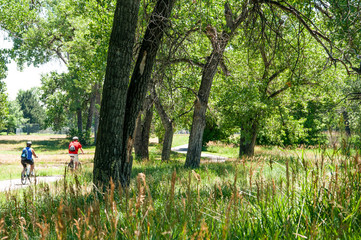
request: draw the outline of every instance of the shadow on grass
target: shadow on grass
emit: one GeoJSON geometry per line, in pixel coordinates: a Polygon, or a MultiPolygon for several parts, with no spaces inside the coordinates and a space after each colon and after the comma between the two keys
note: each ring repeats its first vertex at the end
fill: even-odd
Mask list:
{"type": "Polygon", "coordinates": [[[178,177],[188,178],[188,174],[191,174],[193,169],[196,173],[202,174],[209,174],[220,177],[225,176],[232,175],[236,172],[236,168],[234,167],[234,163],[228,162],[230,163],[205,163],[201,164],[200,168],[196,169],[184,168],[184,162],[178,161],[174,161],[167,162],[150,162],[143,165],[133,165],[131,176],[134,180],[139,173],[143,173],[147,176],[149,176],[154,180],[156,184],[162,181],[166,178],[171,179],[174,169],[177,173],[178,177]]]}

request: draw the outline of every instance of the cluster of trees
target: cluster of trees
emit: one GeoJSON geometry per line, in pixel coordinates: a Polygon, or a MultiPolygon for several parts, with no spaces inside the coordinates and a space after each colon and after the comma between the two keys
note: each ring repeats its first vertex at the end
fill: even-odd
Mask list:
{"type": "Polygon", "coordinates": [[[359,134],[361,124],[357,102],[351,101],[359,99],[360,49],[360,7],[357,1],[335,0],[286,1],[268,0],[237,1],[157,0],[142,1],[126,0],[54,1],[46,0],[9,2],[0,0],[0,6],[7,6],[0,9],[0,27],[8,32],[14,43],[13,49],[0,52],[1,59],[0,74],[6,72],[5,58],[14,58],[20,66],[27,63],[37,65],[56,58],[64,62],[69,70],[65,73],[52,73],[43,77],[40,95],[46,114],[44,125],[59,129],[65,126],[74,126],[74,133],[89,139],[91,126],[95,128],[96,146],[94,169],[94,182],[99,185],[107,184],[111,178],[124,186],[128,184],[133,161],[131,152],[134,146],[136,157],[148,158],[148,142],[151,129],[157,134],[163,145],[162,160],[169,160],[173,133],[178,129],[190,129],[189,145],[185,166],[194,168],[199,167],[202,147],[208,140],[226,140],[238,133],[239,155],[253,155],[255,143],[276,145],[315,144],[326,142],[323,131],[332,131],[337,126],[346,129],[348,135],[352,132],[359,134]]]}
{"type": "Polygon", "coordinates": [[[16,99],[12,101],[4,100],[6,111],[4,115],[4,122],[1,128],[4,131],[8,134],[12,133],[16,133],[16,128],[22,128],[26,127],[25,131],[31,131],[30,126],[37,126],[37,129],[42,129],[45,125],[45,110],[41,103],[39,96],[39,88],[32,88],[28,90],[19,90],[16,99]]]}

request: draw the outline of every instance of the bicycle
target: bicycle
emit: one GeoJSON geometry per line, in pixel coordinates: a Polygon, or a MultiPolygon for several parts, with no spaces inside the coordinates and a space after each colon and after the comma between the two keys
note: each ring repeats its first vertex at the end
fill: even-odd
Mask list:
{"type": "Polygon", "coordinates": [[[25,185],[27,181],[31,184],[32,182],[31,176],[32,177],[35,175],[31,175],[30,171],[30,167],[31,165],[27,163],[26,162],[26,166],[23,170],[21,174],[21,182],[24,186],[25,185]]]}
{"type": "MultiPolygon", "coordinates": [[[[73,170],[75,166],[74,165],[74,156],[70,156],[71,159],[67,166],[69,169],[73,170]]],[[[78,164],[77,169],[81,170],[82,166],[81,162],[79,160],[78,164]]]]}

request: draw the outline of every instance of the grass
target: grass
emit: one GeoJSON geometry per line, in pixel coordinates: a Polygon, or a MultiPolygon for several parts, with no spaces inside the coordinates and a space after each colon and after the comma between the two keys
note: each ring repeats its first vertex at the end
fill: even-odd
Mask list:
{"type": "Polygon", "coordinates": [[[173,138],[172,147],[180,146],[188,143],[189,138],[189,134],[175,134],[173,138]]]}
{"type": "Polygon", "coordinates": [[[223,163],[202,163],[199,169],[193,170],[183,168],[185,155],[173,154],[170,163],[161,163],[159,147],[153,144],[150,149],[152,157],[150,161],[134,162],[131,181],[129,189],[116,188],[112,183],[106,192],[93,191],[91,168],[86,168],[79,174],[65,174],[65,179],[53,185],[41,184],[24,190],[0,194],[0,238],[18,239],[327,239],[359,239],[361,235],[361,162],[358,156],[326,155],[325,152],[313,150],[317,157],[301,149],[291,151],[274,148],[258,148],[256,157],[237,159],[223,163]]]}
{"type": "MultiPolygon", "coordinates": [[[[32,146],[39,158],[34,158],[36,173],[40,176],[62,175],[64,171],[64,166],[69,162],[68,149],[69,140],[63,135],[8,135],[0,135],[0,149],[2,150],[0,153],[0,166],[2,170],[2,174],[0,174],[0,180],[14,179],[19,178],[22,167],[20,160],[21,151],[26,145],[27,141],[31,140],[33,144],[32,146]]],[[[83,164],[92,167],[93,157],[95,150],[94,145],[89,147],[84,147],[85,155],[80,155],[79,157],[83,164]]]]}

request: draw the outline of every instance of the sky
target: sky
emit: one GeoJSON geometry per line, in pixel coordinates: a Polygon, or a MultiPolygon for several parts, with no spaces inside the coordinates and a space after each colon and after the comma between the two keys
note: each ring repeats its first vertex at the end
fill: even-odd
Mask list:
{"type": "MultiPolygon", "coordinates": [[[[46,64],[36,67],[31,66],[29,67],[25,66],[23,70],[21,71],[18,69],[16,63],[12,61],[11,63],[7,65],[8,69],[7,76],[3,81],[5,82],[7,90],[6,91],[8,95],[8,100],[15,100],[16,97],[19,90],[27,90],[33,87],[39,87],[41,84],[41,75],[53,71],[64,72],[66,69],[65,65],[59,60],[54,60],[46,64]]],[[[7,34],[0,30],[0,48],[9,48],[12,46],[12,42],[5,39],[7,34]]]]}

